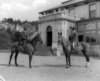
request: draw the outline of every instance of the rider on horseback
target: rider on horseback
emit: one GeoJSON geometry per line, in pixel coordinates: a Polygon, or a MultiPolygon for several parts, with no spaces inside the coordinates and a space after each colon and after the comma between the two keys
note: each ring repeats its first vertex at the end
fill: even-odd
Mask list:
{"type": "Polygon", "coordinates": [[[26,45],[27,41],[27,29],[25,27],[24,30],[22,33],[22,45],[26,45]]]}
{"type": "Polygon", "coordinates": [[[74,49],[76,44],[78,41],[78,34],[75,29],[74,27],[70,27],[71,31],[71,35],[69,35],[69,41],[71,42],[71,46],[72,50],[74,49]]]}
{"type": "Polygon", "coordinates": [[[25,27],[23,32],[17,31],[15,32],[14,37],[12,40],[12,42],[18,42],[19,45],[24,45],[26,43],[27,37],[26,30],[25,27]]]}
{"type": "MultiPolygon", "coordinates": [[[[39,32],[36,32],[31,36],[28,37],[28,32],[26,28],[24,28],[24,31],[22,33],[22,45],[26,51],[28,51],[27,48],[27,42],[31,42],[38,33],[39,32]],[[35,35],[35,36],[34,37],[34,35],[35,35]]],[[[37,48],[34,46],[33,46],[36,52],[37,48]]]]}
{"type": "Polygon", "coordinates": [[[14,36],[14,40],[11,41],[18,43],[18,46],[23,46],[25,52],[26,50],[27,52],[27,29],[25,27],[23,31],[24,32],[16,31],[14,36]]]}

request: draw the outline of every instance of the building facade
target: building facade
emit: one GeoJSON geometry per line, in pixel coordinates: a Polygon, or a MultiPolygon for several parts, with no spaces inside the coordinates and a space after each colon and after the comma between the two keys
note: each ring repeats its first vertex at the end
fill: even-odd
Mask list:
{"type": "Polygon", "coordinates": [[[100,0],[71,0],[63,2],[62,1],[61,5],[55,7],[41,12],[38,14],[40,14],[39,19],[39,31],[41,32],[44,43],[46,46],[50,46],[54,43],[57,43],[58,41],[58,32],[62,32],[62,34],[65,38],[69,38],[68,37],[70,33],[70,31],[69,27],[74,27],[76,28],[79,35],[78,38],[79,41],[86,41],[92,44],[96,44],[100,42],[100,13],[100,0]]]}

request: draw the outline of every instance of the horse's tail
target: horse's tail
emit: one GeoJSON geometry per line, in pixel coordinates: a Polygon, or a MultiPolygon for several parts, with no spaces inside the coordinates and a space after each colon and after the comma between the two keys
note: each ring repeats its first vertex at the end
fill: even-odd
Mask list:
{"type": "Polygon", "coordinates": [[[85,42],[81,42],[81,44],[86,46],[89,47],[91,45],[89,43],[85,42]]]}

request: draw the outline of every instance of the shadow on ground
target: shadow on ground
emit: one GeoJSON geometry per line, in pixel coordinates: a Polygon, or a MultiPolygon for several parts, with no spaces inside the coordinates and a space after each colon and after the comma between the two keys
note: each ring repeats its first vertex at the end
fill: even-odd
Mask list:
{"type": "MultiPolygon", "coordinates": [[[[41,65],[37,65],[31,66],[37,68],[42,67],[46,67],[59,68],[66,68],[66,65],[54,65],[48,64],[45,64],[41,65]]],[[[25,68],[29,68],[29,66],[21,65],[15,66],[17,65],[11,64],[10,66],[7,64],[0,64],[0,66],[15,67],[20,67],[25,68]]],[[[69,67],[78,67],[76,68],[80,67],[84,67],[80,65],[72,65],[69,67]]]]}
{"type": "Polygon", "coordinates": [[[11,64],[10,66],[7,64],[0,64],[0,66],[4,66],[13,67],[20,67],[29,68],[29,67],[24,65],[20,65],[16,66],[17,65],[11,64]]]}
{"type": "MultiPolygon", "coordinates": [[[[61,68],[65,68],[67,66],[65,65],[55,65],[46,64],[42,65],[38,65],[33,67],[52,67],[61,68]]],[[[82,67],[84,66],[78,65],[72,65],[69,67],[82,67]]]]}

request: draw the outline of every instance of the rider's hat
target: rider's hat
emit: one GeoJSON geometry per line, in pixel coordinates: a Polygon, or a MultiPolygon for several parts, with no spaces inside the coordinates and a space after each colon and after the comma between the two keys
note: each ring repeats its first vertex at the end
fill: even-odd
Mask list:
{"type": "Polygon", "coordinates": [[[58,35],[62,35],[62,32],[58,32],[58,35]]]}
{"type": "Polygon", "coordinates": [[[70,27],[71,30],[75,30],[75,27],[70,27]]]}

